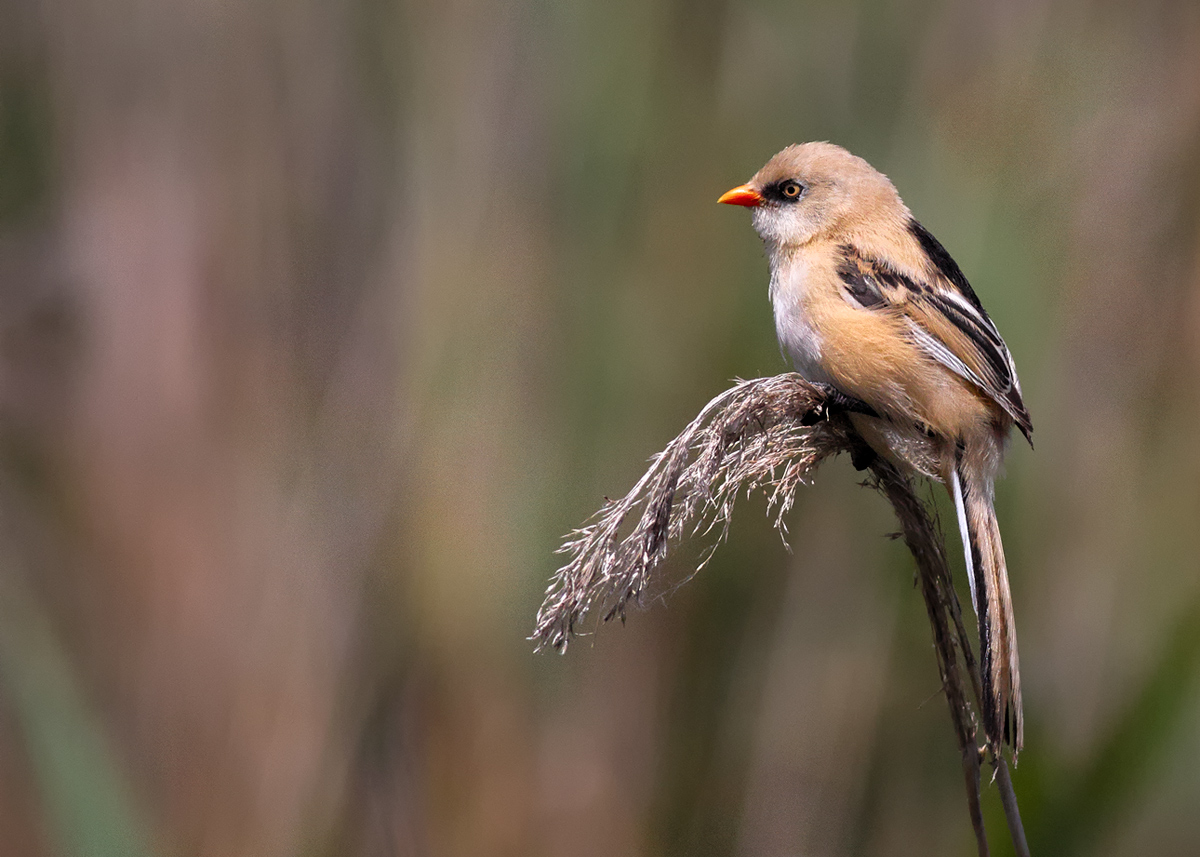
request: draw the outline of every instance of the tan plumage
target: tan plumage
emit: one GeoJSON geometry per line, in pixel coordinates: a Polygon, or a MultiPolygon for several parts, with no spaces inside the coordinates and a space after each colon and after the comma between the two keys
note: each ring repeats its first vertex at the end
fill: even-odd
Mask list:
{"type": "Polygon", "coordinates": [[[1022,711],[1015,626],[1003,549],[993,506],[993,485],[1014,422],[1028,439],[1033,429],[1009,351],[962,272],[938,242],[912,216],[889,180],[865,161],[830,143],[811,143],[788,147],[769,161],[749,182],[725,194],[720,201],[752,207],[754,227],[765,243],[771,270],[770,290],[779,340],[801,373],[865,404],[879,416],[851,413],[856,429],[877,453],[898,464],[945,483],[955,502],[980,630],[980,657],[985,678],[984,719],[989,736],[1019,749],[1023,741],[1022,711]]]}

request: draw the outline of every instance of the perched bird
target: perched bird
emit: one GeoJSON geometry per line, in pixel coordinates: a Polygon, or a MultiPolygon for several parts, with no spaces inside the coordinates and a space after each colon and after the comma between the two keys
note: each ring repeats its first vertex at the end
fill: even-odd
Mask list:
{"type": "Polygon", "coordinates": [[[754,227],[764,243],[770,267],[770,294],[779,342],[803,377],[826,388],[873,451],[910,472],[914,471],[946,484],[957,511],[973,605],[979,620],[985,727],[990,738],[1019,750],[1023,741],[1022,708],[1015,626],[1005,559],[993,501],[993,487],[1014,422],[1029,441],[1032,428],[1010,352],[962,271],[940,243],[913,217],[888,178],[840,146],[815,142],[790,146],[777,154],[748,182],[725,193],[718,202],[751,207],[754,227]]]}

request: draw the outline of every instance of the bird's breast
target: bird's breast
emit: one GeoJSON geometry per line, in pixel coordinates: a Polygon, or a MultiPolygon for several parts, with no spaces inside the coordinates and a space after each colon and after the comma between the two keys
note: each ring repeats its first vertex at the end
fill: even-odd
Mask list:
{"type": "Polygon", "coordinates": [[[782,349],[792,361],[796,371],[810,381],[828,383],[832,381],[822,364],[822,344],[820,335],[813,324],[807,301],[811,268],[808,262],[801,258],[792,258],[786,265],[772,266],[770,290],[778,340],[782,349]]]}

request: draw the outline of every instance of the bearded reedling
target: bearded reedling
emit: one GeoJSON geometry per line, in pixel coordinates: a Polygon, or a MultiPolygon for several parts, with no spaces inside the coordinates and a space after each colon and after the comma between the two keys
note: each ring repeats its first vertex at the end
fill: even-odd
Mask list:
{"type": "Polygon", "coordinates": [[[872,451],[909,472],[915,471],[945,484],[954,502],[963,543],[973,607],[979,620],[985,726],[989,736],[1019,750],[1024,738],[1015,623],[1004,554],[993,502],[993,487],[1013,424],[1030,440],[1032,428],[1010,352],[963,273],[941,244],[912,216],[889,179],[860,158],[829,142],[792,145],[774,156],[750,181],[725,193],[718,201],[752,208],[754,227],[764,243],[770,266],[770,291],[779,342],[803,377],[826,388],[872,451]]]}

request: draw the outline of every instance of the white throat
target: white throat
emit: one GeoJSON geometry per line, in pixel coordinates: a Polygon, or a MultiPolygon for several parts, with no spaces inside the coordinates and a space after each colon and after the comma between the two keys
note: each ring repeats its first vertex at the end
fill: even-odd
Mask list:
{"type": "Polygon", "coordinates": [[[810,266],[803,254],[783,255],[768,249],[771,269],[770,294],[774,312],[777,336],[781,348],[791,359],[797,371],[810,381],[830,383],[831,379],[821,368],[821,338],[813,327],[806,309],[810,266]]]}

